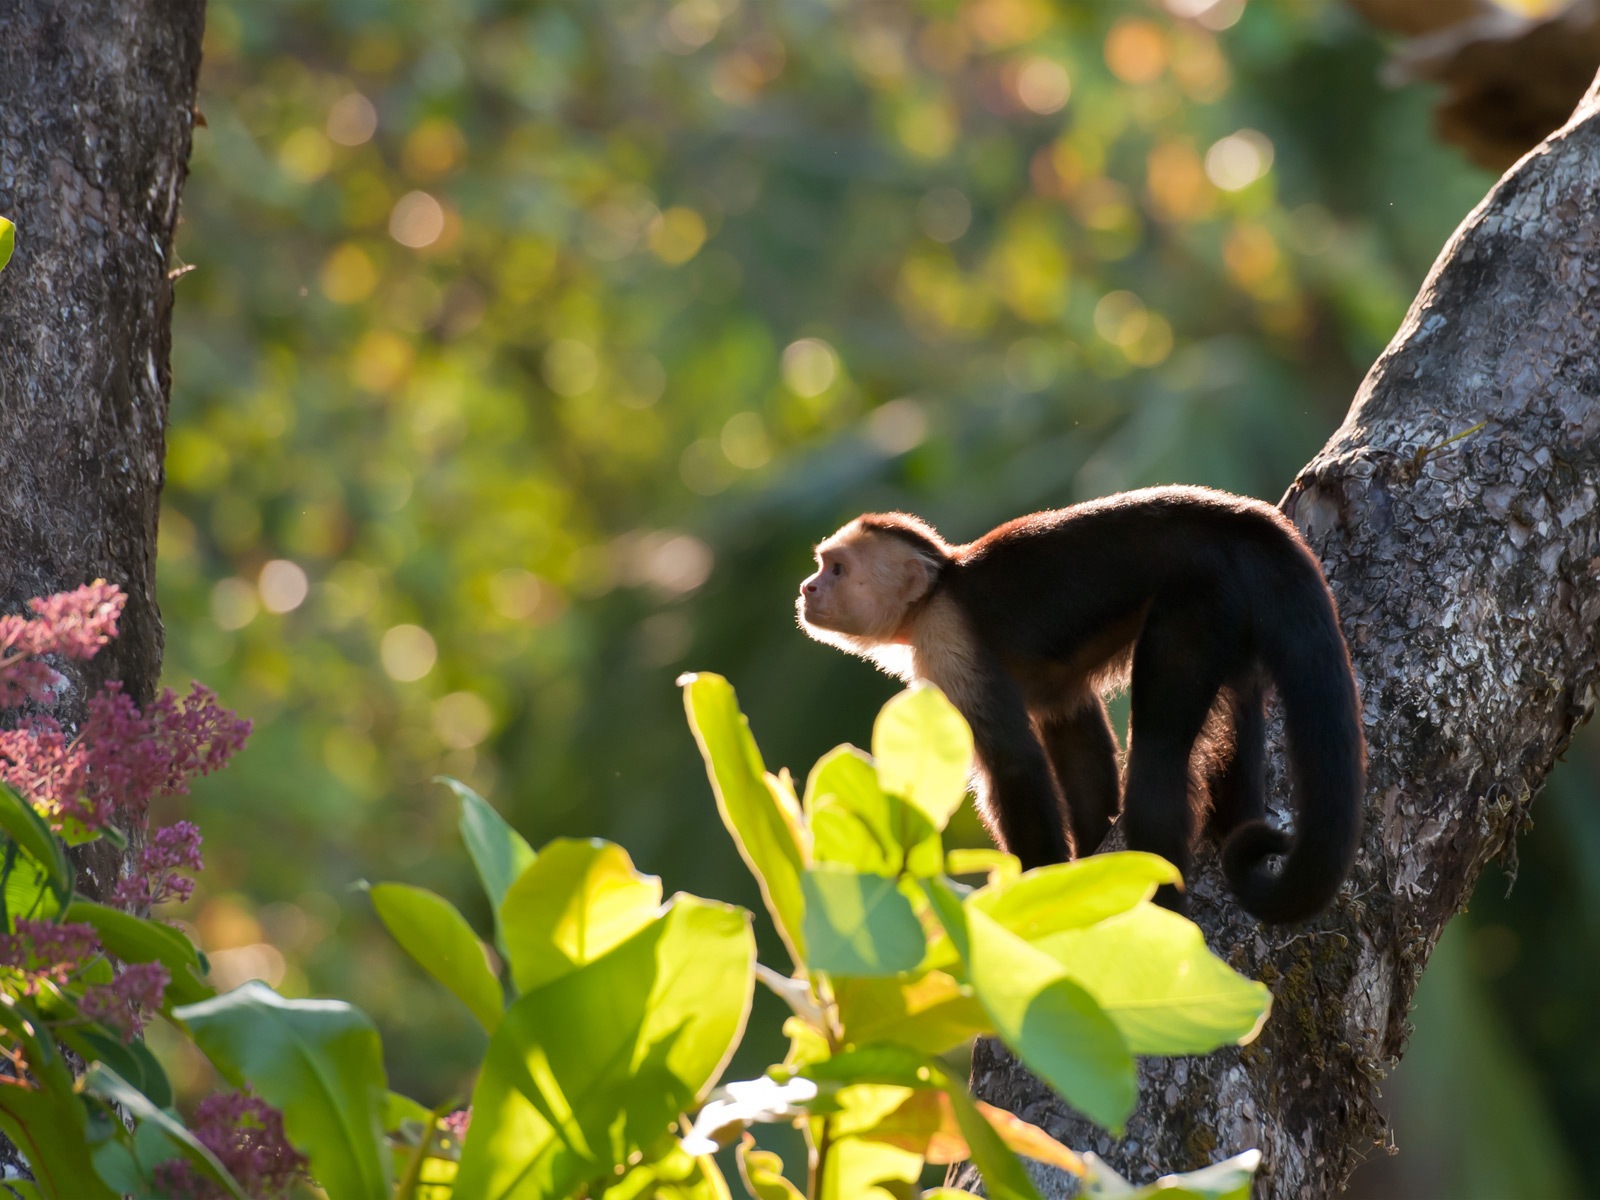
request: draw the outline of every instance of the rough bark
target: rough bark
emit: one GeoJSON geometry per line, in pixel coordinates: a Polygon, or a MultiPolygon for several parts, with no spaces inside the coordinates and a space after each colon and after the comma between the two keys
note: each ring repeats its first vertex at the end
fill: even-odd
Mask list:
{"type": "MultiPolygon", "coordinates": [[[[1354,875],[1329,913],[1298,927],[1261,927],[1230,905],[1211,862],[1194,883],[1194,914],[1212,947],[1274,990],[1275,1011],[1256,1043],[1202,1058],[1151,1059],[1141,1064],[1141,1101],[1123,1139],[1113,1139],[1071,1112],[992,1043],[980,1047],[973,1064],[976,1093],[1045,1126],[1067,1145],[1096,1151],[1126,1176],[1142,1181],[1258,1146],[1265,1156],[1257,1197],[1333,1196],[1384,1135],[1375,1088],[1404,1051],[1413,990],[1443,927],[1465,905],[1482,867],[1497,856],[1514,856],[1515,838],[1546,775],[1594,706],[1600,645],[1600,79],[1568,124],[1510,170],[1447,244],[1395,338],[1366,378],[1344,423],[1281,501],[1321,556],[1338,601],[1361,688],[1370,759],[1364,842],[1354,875]]],[[[1069,1176],[1041,1178],[1045,1196],[1072,1195],[1069,1176]]],[[[1274,787],[1278,816],[1287,821],[1280,751],[1274,787]]],[[[977,1175],[965,1170],[957,1182],[977,1189],[977,1175]]]]}
{"type": "Polygon", "coordinates": [[[202,0],[10,1],[0,6],[0,213],[16,223],[16,253],[0,279],[0,611],[21,611],[28,598],[106,578],[129,593],[120,637],[82,670],[61,663],[71,682],[63,715],[81,718],[83,697],[105,679],[122,679],[137,702],[151,699],[159,671],[163,636],[154,593],[154,559],[169,380],[172,243],[191,139],[203,17],[202,0]]]}

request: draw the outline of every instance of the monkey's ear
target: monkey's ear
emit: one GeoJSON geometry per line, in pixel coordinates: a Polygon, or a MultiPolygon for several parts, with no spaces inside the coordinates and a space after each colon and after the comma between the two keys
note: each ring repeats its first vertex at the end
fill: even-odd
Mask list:
{"type": "Polygon", "coordinates": [[[932,589],[937,578],[937,567],[926,558],[919,554],[913,554],[906,559],[903,568],[902,599],[908,605],[916,603],[924,598],[932,589]]]}

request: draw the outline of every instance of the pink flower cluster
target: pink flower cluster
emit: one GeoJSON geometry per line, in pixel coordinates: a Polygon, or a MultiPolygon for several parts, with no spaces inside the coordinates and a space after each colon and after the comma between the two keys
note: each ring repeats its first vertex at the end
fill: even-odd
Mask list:
{"type": "MultiPolygon", "coordinates": [[[[188,1126],[199,1141],[212,1151],[250,1196],[268,1200],[285,1195],[304,1174],[307,1160],[288,1143],[281,1113],[256,1096],[246,1093],[225,1093],[208,1096],[199,1103],[188,1126]]],[[[177,1200],[216,1200],[226,1195],[219,1187],[200,1176],[186,1161],[174,1160],[156,1168],[156,1182],[163,1194],[177,1200]]]]}
{"type": "Polygon", "coordinates": [[[145,912],[154,905],[169,901],[186,901],[193,892],[194,882],[179,871],[198,872],[203,869],[201,850],[202,837],[199,828],[190,821],[178,821],[172,825],[159,828],[151,833],[131,872],[118,883],[110,902],[115,906],[131,912],[145,912]]]}
{"type": "Polygon", "coordinates": [[[0,935],[0,967],[9,968],[23,974],[22,994],[35,996],[43,984],[65,985],[73,974],[102,952],[98,937],[92,925],[76,923],[56,923],[22,918],[15,921],[16,933],[0,935]]]}
{"type": "Polygon", "coordinates": [[[36,617],[0,616],[0,707],[13,707],[31,700],[49,704],[61,677],[40,659],[52,653],[75,659],[89,659],[117,633],[117,622],[127,598],[119,588],[102,580],[75,590],[28,602],[36,617]]]}
{"type": "Polygon", "coordinates": [[[131,963],[123,967],[110,984],[87,986],[79,1005],[79,1011],[84,1017],[97,1022],[118,1035],[125,1042],[131,1042],[143,1032],[143,1009],[159,1009],[171,978],[169,970],[160,962],[131,963]]]}
{"type": "Polygon", "coordinates": [[[0,731],[0,778],[59,823],[74,819],[91,828],[102,828],[121,814],[142,818],[153,795],[187,793],[190,778],[218,770],[244,744],[252,724],[218,705],[214,693],[197,683],[182,700],[167,688],[143,714],[123,690],[115,681],[88,701],[88,716],[76,737],[68,738],[54,717],[36,716],[17,729],[0,731]]]}

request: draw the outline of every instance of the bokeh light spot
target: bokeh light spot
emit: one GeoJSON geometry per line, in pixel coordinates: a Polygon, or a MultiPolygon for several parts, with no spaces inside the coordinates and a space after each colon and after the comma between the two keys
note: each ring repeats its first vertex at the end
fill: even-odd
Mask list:
{"type": "Polygon", "coordinates": [[[1205,158],[1206,174],[1215,185],[1227,191],[1239,191],[1258,180],[1270,170],[1274,156],[1273,144],[1265,135],[1253,129],[1244,129],[1219,140],[1210,147],[1205,158]]]}
{"type": "Polygon", "coordinates": [[[653,253],[664,262],[674,266],[686,262],[697,254],[706,240],[707,228],[703,217],[690,207],[673,206],[657,214],[648,226],[648,242],[653,253]]]}
{"type": "Polygon", "coordinates": [[[547,384],[560,395],[571,396],[583,394],[592,388],[599,378],[600,362],[594,350],[583,342],[568,337],[552,342],[546,350],[543,360],[543,375],[547,384]]]}
{"type": "Polygon", "coordinates": [[[391,211],[389,222],[389,234],[401,244],[414,249],[419,249],[431,245],[439,239],[445,228],[445,216],[443,208],[437,199],[424,191],[411,191],[400,197],[391,211]]]}
{"type": "Polygon", "coordinates": [[[1107,66],[1119,79],[1131,84],[1146,84],[1154,81],[1166,70],[1169,58],[1168,40],[1162,29],[1153,22],[1142,18],[1125,18],[1117,22],[1108,33],[1104,49],[1107,66]]]}
{"type": "Polygon", "coordinates": [[[433,669],[437,659],[437,648],[434,638],[426,629],[414,624],[399,624],[385,631],[380,641],[380,660],[385,671],[391,678],[399,682],[411,682],[421,679],[433,669]]]}
{"type": "Polygon", "coordinates": [[[954,242],[967,232],[972,218],[972,206],[966,195],[958,189],[950,186],[938,186],[925,193],[917,203],[915,215],[918,226],[932,240],[943,243],[954,242]]]}
{"type": "Polygon", "coordinates": [[[719,440],[722,451],[729,462],[743,470],[755,470],[766,465],[772,457],[772,445],[764,422],[759,414],[749,411],[733,414],[724,425],[719,440]]]}
{"type": "Polygon", "coordinates": [[[358,92],[351,92],[341,98],[330,107],[325,127],[328,137],[338,144],[346,146],[356,146],[366,143],[374,136],[377,126],[377,112],[371,101],[364,95],[358,92]]]}
{"type": "Polygon", "coordinates": [[[477,694],[469,691],[459,691],[445,695],[433,703],[431,714],[431,723],[435,734],[443,745],[455,750],[469,749],[481,743],[489,734],[493,725],[493,714],[487,702],[477,694]]]}
{"type": "Polygon", "coordinates": [[[334,249],[323,262],[319,275],[319,286],[325,297],[331,301],[343,305],[356,304],[368,298],[376,287],[379,277],[377,268],[369,254],[360,246],[347,242],[334,249]]]}
{"type": "Polygon", "coordinates": [[[210,606],[213,619],[220,628],[227,630],[238,630],[249,624],[259,612],[259,601],[257,589],[246,580],[235,577],[226,577],[216,582],[211,589],[210,606]]]}
{"type": "Polygon", "coordinates": [[[838,374],[839,366],[838,356],[830,344],[819,338],[804,338],[791,343],[781,354],[781,372],[785,385],[798,396],[809,398],[819,395],[833,385],[838,374]]]}
{"type": "Polygon", "coordinates": [[[1071,93],[1069,76],[1064,66],[1049,58],[1038,56],[1027,60],[1015,74],[1015,92],[1022,105],[1036,114],[1045,115],[1056,112],[1065,106],[1071,93]]]}
{"type": "Polygon", "coordinates": [[[870,413],[866,421],[866,434],[869,441],[880,450],[889,454],[902,454],[914,449],[925,441],[929,432],[929,422],[922,404],[910,397],[901,397],[880,406],[870,413]]]}
{"type": "Polygon", "coordinates": [[[287,613],[299,607],[305,600],[309,590],[309,582],[305,571],[293,561],[282,559],[274,559],[265,564],[258,577],[258,585],[262,606],[272,613],[287,613]]]}
{"type": "Polygon", "coordinates": [[[310,183],[325,175],[332,163],[332,145],[322,130],[307,126],[294,131],[280,144],[277,163],[285,175],[296,182],[310,183]]]}

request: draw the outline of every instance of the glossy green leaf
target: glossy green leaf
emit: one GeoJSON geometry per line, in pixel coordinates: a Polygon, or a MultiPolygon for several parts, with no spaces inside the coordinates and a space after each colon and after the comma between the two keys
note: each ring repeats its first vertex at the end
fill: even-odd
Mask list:
{"type": "Polygon", "coordinates": [[[369,889],[375,909],[389,931],[412,958],[462,1001],[484,1029],[492,1032],[503,1012],[504,998],[499,981],[491,971],[478,938],[460,912],[444,898],[426,889],[400,884],[378,884],[369,889]]]}
{"type": "Polygon", "coordinates": [[[467,785],[449,777],[441,776],[437,779],[455,792],[460,803],[459,830],[493,911],[497,913],[505,893],[512,883],[537,856],[526,840],[509,825],[488,802],[467,785]]]}
{"type": "Polygon", "coordinates": [[[923,1161],[920,1155],[885,1143],[852,1137],[832,1143],[817,1191],[820,1200],[902,1200],[922,1175],[923,1161]]]}
{"type": "Polygon", "coordinates": [[[11,258],[14,248],[15,228],[13,223],[5,217],[0,217],[0,271],[4,268],[11,258]]]}
{"type": "Polygon", "coordinates": [[[947,1097],[972,1158],[983,1179],[986,1191],[991,1200],[1039,1200],[1039,1194],[1013,1149],[979,1109],[959,1081],[950,1081],[951,1085],[941,1095],[947,1097]]]}
{"type": "Polygon", "coordinates": [[[84,1077],[84,1089],[90,1093],[119,1106],[143,1125],[153,1126],[175,1145],[177,1151],[195,1167],[199,1174],[238,1200],[249,1200],[246,1194],[220,1160],[181,1123],[137,1088],[101,1062],[91,1063],[84,1077]]]}
{"type": "Polygon", "coordinates": [[[143,1095],[158,1109],[168,1108],[174,1103],[171,1085],[161,1065],[141,1039],[127,1044],[88,1025],[73,1026],[64,1023],[57,1027],[57,1037],[64,1046],[76,1053],[87,1063],[103,1063],[125,1082],[143,1095]]]}
{"type": "Polygon", "coordinates": [[[988,884],[972,894],[968,903],[1029,942],[1057,931],[1087,926],[1128,910],[1151,897],[1161,884],[1181,883],[1181,873],[1161,857],[1141,852],[1124,851],[1089,856],[1075,861],[1036,868],[1019,876],[988,884]]]}
{"type": "Polygon", "coordinates": [[[846,1043],[856,1046],[889,1040],[933,1056],[963,1045],[975,1036],[994,1032],[987,1011],[973,993],[943,971],[931,971],[914,978],[836,978],[832,983],[846,1043]]]}
{"type": "Polygon", "coordinates": [[[1033,942],[1037,949],[1059,963],[1067,975],[1087,990],[1115,1022],[1135,1054],[1200,1054],[1224,1045],[1251,1041],[1272,1009],[1270,989],[1239,974],[1208,950],[1201,932],[1193,922],[1154,904],[1142,903],[1128,911],[1083,928],[1057,931],[1033,942]]]}
{"type": "Polygon", "coordinates": [[[822,863],[806,869],[801,878],[805,902],[804,927],[808,969],[841,975],[880,976],[910,970],[919,964],[927,947],[922,928],[908,899],[899,889],[896,878],[856,872],[836,864],[822,863]]]}
{"type": "Polygon", "coordinates": [[[0,782],[0,831],[12,838],[23,852],[43,867],[64,903],[71,891],[73,882],[73,873],[63,847],[41,815],[9,785],[0,782]]]}
{"type": "Polygon", "coordinates": [[[25,1087],[0,1081],[0,1130],[20,1149],[32,1169],[40,1194],[50,1200],[116,1200],[116,1195],[100,1177],[86,1149],[88,1142],[87,1111],[83,1101],[67,1086],[25,1087]]]}
{"type": "Polygon", "coordinates": [[[752,1200],[804,1200],[804,1194],[784,1176],[782,1158],[773,1152],[755,1149],[752,1139],[746,1138],[736,1148],[736,1159],[741,1179],[752,1200]]]}
{"type": "Polygon", "coordinates": [[[880,787],[876,768],[868,757],[854,748],[842,745],[819,761],[807,781],[805,810],[813,841],[813,858],[818,862],[836,862],[864,872],[893,875],[905,870],[922,877],[938,873],[942,866],[940,835],[924,812],[897,796],[889,795],[880,787]]]}
{"type": "Polygon", "coordinates": [[[499,917],[514,983],[524,993],[603,955],[659,916],[662,890],[659,878],[638,873],[623,847],[599,840],[558,839],[543,847],[539,856],[508,889],[500,907],[499,917]]]}
{"type": "Polygon", "coordinates": [[[139,917],[90,901],[78,899],[71,904],[63,915],[64,922],[87,922],[93,927],[106,950],[124,962],[159,962],[166,966],[170,975],[163,1005],[164,1010],[176,1004],[196,1003],[214,995],[214,991],[203,979],[202,959],[195,947],[181,931],[157,921],[139,917]]]}
{"type": "Polygon", "coordinates": [[[1020,863],[1015,856],[993,848],[955,848],[946,853],[945,872],[952,875],[988,874],[990,884],[1005,883],[1021,875],[1020,863]]]}
{"type": "Polygon", "coordinates": [[[971,733],[964,719],[937,688],[920,683],[891,699],[878,714],[873,731],[873,751],[879,782],[884,791],[900,797],[924,813],[934,829],[942,831],[965,796],[974,753],[971,733]]]}
{"type": "Polygon", "coordinates": [[[491,1041],[473,1097],[473,1121],[461,1159],[453,1200],[474,1200],[560,1196],[660,1142],[675,1119],[694,1104],[716,1080],[743,1029],[753,990],[754,939],[747,912],[680,894],[660,917],[608,953],[526,993],[509,1008],[491,1041]]]}
{"type": "Polygon", "coordinates": [[[1119,1132],[1137,1097],[1133,1058],[1121,1031],[1086,990],[1066,976],[1060,965],[975,907],[965,907],[942,881],[930,880],[923,885],[966,968],[968,979],[1006,1045],[1032,1070],[1078,1110],[1114,1132],[1119,1132]]]}
{"type": "Polygon", "coordinates": [[[788,791],[768,775],[730,683],[719,675],[704,673],[680,677],[688,719],[706,766],[721,817],[758,884],[767,908],[797,967],[805,961],[802,925],[804,908],[800,877],[810,853],[797,810],[791,807],[788,791]]]}
{"type": "Polygon", "coordinates": [[[202,1051],[232,1083],[251,1085],[264,1099],[282,1110],[289,1139],[309,1156],[311,1173],[328,1193],[343,1200],[382,1200],[389,1195],[389,1158],[383,1150],[382,1112],[387,1091],[379,1035],[369,1018],[355,1008],[338,1001],[285,999],[257,981],[213,999],[176,1010],[173,1015],[185,1024],[202,1051]]]}
{"type": "Polygon", "coordinates": [[[1260,1165],[1261,1151],[1252,1149],[1228,1159],[1191,1172],[1164,1176],[1150,1184],[1142,1186],[1131,1185],[1094,1154],[1083,1155],[1089,1170],[1085,1179],[1084,1195],[1099,1200],[1251,1200],[1254,1176],[1260,1165]]]}
{"type": "Polygon", "coordinates": [[[3,892],[6,916],[13,925],[17,919],[48,920],[57,917],[62,910],[62,899],[48,867],[18,850],[14,850],[4,877],[3,892]]]}

